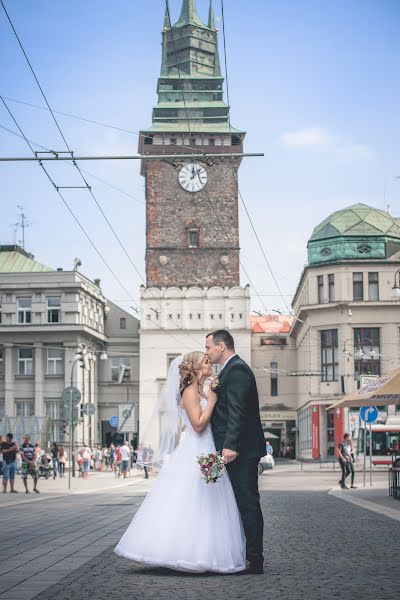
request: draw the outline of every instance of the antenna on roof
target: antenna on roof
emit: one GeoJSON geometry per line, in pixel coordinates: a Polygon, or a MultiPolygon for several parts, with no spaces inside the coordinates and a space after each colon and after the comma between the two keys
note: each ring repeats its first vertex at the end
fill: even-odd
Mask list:
{"type": "Polygon", "coordinates": [[[17,205],[20,212],[20,220],[15,224],[14,237],[15,235],[14,243],[16,246],[16,235],[18,227],[21,228],[22,232],[22,240],[19,240],[19,243],[24,251],[25,249],[25,229],[29,227],[31,223],[27,221],[27,218],[23,211],[23,207],[21,205],[17,205]]]}

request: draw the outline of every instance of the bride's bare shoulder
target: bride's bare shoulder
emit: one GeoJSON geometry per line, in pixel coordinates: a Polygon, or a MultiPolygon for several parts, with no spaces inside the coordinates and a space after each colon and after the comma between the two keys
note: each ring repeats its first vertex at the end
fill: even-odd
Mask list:
{"type": "Polygon", "coordinates": [[[185,389],[182,394],[182,401],[183,405],[188,404],[200,403],[199,402],[199,393],[198,389],[194,386],[191,385],[186,388],[185,389]]]}

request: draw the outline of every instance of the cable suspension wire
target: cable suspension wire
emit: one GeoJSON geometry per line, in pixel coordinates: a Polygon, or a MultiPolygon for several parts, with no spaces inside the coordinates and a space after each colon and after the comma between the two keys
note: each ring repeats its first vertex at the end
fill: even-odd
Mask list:
{"type": "MultiPolygon", "coordinates": [[[[289,314],[293,314],[288,305],[284,295],[283,294],[273,270],[264,250],[250,214],[239,187],[237,175],[232,167],[233,175],[237,185],[239,196],[252,229],[268,269],[277,290],[289,314]]],[[[225,23],[224,0],[221,0],[221,8],[223,36],[224,58],[226,82],[228,104],[230,107],[229,90],[229,84],[228,65],[227,56],[226,33],[225,23]]],[[[230,113],[229,111],[229,127],[231,131],[230,113]]]]}
{"type": "MultiPolygon", "coordinates": [[[[77,169],[91,196],[124,253],[142,282],[146,285],[146,282],[136,265],[130,256],[115,230],[92,191],[79,167],[73,158],[73,153],[67,142],[65,137],[51,108],[46,96],[26,53],[21,41],[11,20],[5,8],[3,0],[0,0],[2,6],[26,60],[54,121],[68,151],[71,155],[72,163],[77,169]]],[[[113,274],[116,278],[116,276],[97,249],[75,215],[55,184],[41,162],[39,163],[60,196],[66,206],[78,225],[108,268],[113,274]]],[[[197,340],[171,319],[170,319],[178,329],[182,331],[197,343],[197,340]]],[[[161,308],[163,308],[157,297],[152,293],[153,298],[161,308]]],[[[21,129],[14,118],[13,119],[22,135],[24,135],[21,129]]],[[[3,98],[2,100],[11,116],[10,111],[3,98]]],[[[34,151],[28,141],[28,144],[34,154],[34,151]]],[[[136,299],[131,300],[137,304],[136,299]]],[[[125,285],[123,288],[126,291],[125,285]]]]}
{"type": "MultiPolygon", "coordinates": [[[[139,311],[140,308],[138,302],[132,297],[130,293],[109,265],[95,245],[75,214],[62,194],[59,190],[58,187],[40,160],[39,163],[48,179],[58,194],[62,201],[89,242],[107,268],[122,288],[126,293],[131,302],[133,302],[137,307],[135,310],[139,311]]],[[[19,125],[10,109],[2,96],[0,98],[21,135],[33,153],[35,152],[30,142],[19,125]]],[[[173,339],[177,341],[189,350],[192,350],[192,347],[188,346],[167,330],[168,335],[173,339]]],[[[197,342],[199,342],[178,325],[177,328],[182,330],[187,335],[197,342]]],[[[165,331],[159,324],[154,321],[151,322],[159,329],[165,331]]],[[[164,311],[160,311],[161,314],[164,311]]]]}
{"type": "MultiPolygon", "coordinates": [[[[43,164],[39,160],[39,163],[44,172],[73,218],[89,242],[92,247],[103,263],[116,280],[132,302],[138,306],[137,301],[133,298],[128,290],[110,266],[101,253],[89,235],[60,191],[43,164]]],[[[32,152],[34,154],[35,152],[32,146],[4,99],[0,95],[0,98],[14,123],[32,152]]]]}
{"type": "MultiPolygon", "coordinates": [[[[81,168],[82,172],[96,180],[111,188],[143,205],[145,204],[143,201],[136,198],[121,188],[118,187],[92,173],[85,170],[81,168]]],[[[23,136],[19,134],[11,129],[0,124],[0,128],[17,137],[23,140],[23,136]]],[[[35,141],[29,140],[32,145],[36,146],[49,153],[55,152],[54,151],[42,145],[35,141]]],[[[64,162],[62,163],[68,166],[75,167],[71,162],[64,162]]],[[[3,96],[4,99],[7,100],[7,98],[3,96]]]]}
{"type": "MultiPolygon", "coordinates": [[[[48,179],[56,191],[66,207],[89,242],[107,268],[125,292],[132,303],[133,302],[138,307],[137,309],[139,312],[139,303],[132,297],[130,293],[109,265],[95,245],[86,231],[81,224],[73,211],[64,197],[61,193],[45,167],[39,163],[48,179]]],[[[3,98],[0,96],[1,100],[5,106],[11,117],[21,134],[21,135],[28,145],[32,152],[34,152],[33,148],[3,98]]],[[[183,342],[177,338],[171,333],[167,331],[169,336],[177,341],[189,350],[192,350],[192,347],[188,346],[183,342]]],[[[160,326],[154,322],[155,326],[164,331],[166,331],[160,326]]],[[[183,331],[188,335],[187,332],[183,331]]]]}

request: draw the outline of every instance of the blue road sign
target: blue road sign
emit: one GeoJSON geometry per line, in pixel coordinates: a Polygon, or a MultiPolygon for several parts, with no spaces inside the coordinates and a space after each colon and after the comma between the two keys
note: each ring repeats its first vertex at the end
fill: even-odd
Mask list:
{"type": "Polygon", "coordinates": [[[109,421],[110,425],[113,427],[117,427],[118,425],[118,416],[112,416],[109,421]]]}
{"type": "Polygon", "coordinates": [[[364,422],[368,423],[372,423],[376,421],[378,417],[378,410],[376,406],[365,406],[360,409],[360,417],[364,422]]]}

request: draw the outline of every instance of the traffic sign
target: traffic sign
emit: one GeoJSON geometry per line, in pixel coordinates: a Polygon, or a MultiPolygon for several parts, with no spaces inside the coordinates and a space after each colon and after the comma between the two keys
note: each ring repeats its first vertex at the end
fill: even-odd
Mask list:
{"type": "Polygon", "coordinates": [[[96,407],[95,406],[93,403],[84,403],[82,407],[82,412],[88,416],[92,416],[94,415],[96,411],[96,407]]]}
{"type": "Polygon", "coordinates": [[[376,406],[363,406],[360,410],[360,418],[365,422],[370,424],[376,421],[378,417],[378,410],[376,406]]]}
{"type": "Polygon", "coordinates": [[[113,427],[117,427],[118,425],[118,416],[112,416],[109,421],[110,425],[113,427]]]}
{"type": "Polygon", "coordinates": [[[74,387],[69,387],[65,388],[62,394],[62,399],[64,403],[64,405],[68,405],[72,398],[72,401],[73,405],[76,406],[80,403],[81,397],[81,393],[78,388],[74,387]]]}
{"type": "Polygon", "coordinates": [[[131,404],[126,404],[122,405],[119,405],[118,410],[119,408],[118,431],[121,433],[130,433],[136,431],[137,427],[136,415],[135,406],[131,404]]]}

